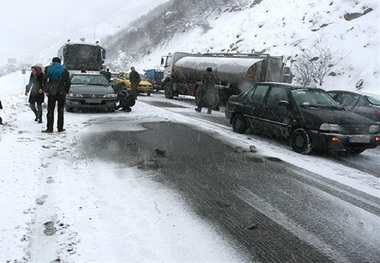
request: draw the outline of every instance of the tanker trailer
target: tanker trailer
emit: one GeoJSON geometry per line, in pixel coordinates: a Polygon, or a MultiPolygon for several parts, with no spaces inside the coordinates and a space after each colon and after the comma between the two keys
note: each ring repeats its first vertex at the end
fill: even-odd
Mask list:
{"type": "Polygon", "coordinates": [[[179,95],[190,95],[195,97],[196,104],[200,103],[199,96],[196,91],[202,84],[202,80],[207,68],[211,67],[217,79],[216,88],[218,89],[219,97],[218,105],[224,105],[230,96],[238,94],[246,88],[259,81],[269,81],[286,82],[287,80],[285,72],[289,72],[285,67],[284,58],[279,56],[275,57],[264,54],[224,53],[217,53],[195,54],[180,52],[176,52],[162,57],[161,64],[164,68],[164,80],[162,85],[165,89],[165,94],[166,98],[172,98],[179,95]]]}

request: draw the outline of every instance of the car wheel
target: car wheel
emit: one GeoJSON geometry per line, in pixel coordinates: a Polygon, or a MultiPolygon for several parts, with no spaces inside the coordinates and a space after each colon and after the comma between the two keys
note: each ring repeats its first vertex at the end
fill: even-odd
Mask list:
{"type": "Polygon", "coordinates": [[[359,154],[365,151],[367,149],[365,148],[353,148],[349,149],[346,149],[346,152],[350,154],[359,154]]]}
{"type": "Polygon", "coordinates": [[[66,107],[66,111],[69,112],[73,112],[73,109],[70,107],[66,107]]]}
{"type": "Polygon", "coordinates": [[[151,96],[151,93],[149,92],[148,91],[147,96],[151,96]]]}
{"type": "Polygon", "coordinates": [[[298,129],[296,129],[292,134],[290,139],[290,143],[293,150],[298,153],[305,154],[309,154],[311,150],[311,143],[310,138],[308,134],[304,129],[300,128],[298,129]]]}
{"type": "Polygon", "coordinates": [[[243,117],[241,114],[236,114],[233,118],[232,124],[233,126],[233,130],[238,133],[243,134],[247,130],[247,126],[243,117]]]}

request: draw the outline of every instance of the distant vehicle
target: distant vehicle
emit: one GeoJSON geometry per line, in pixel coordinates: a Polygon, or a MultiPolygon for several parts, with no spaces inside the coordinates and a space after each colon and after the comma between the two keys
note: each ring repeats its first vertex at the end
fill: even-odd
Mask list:
{"type": "Polygon", "coordinates": [[[119,74],[115,72],[111,72],[111,77],[110,82],[113,82],[113,79],[119,74]]]}
{"type": "Polygon", "coordinates": [[[71,86],[70,91],[67,97],[66,104],[66,111],[70,112],[75,110],[84,109],[103,109],[111,112],[115,111],[117,100],[117,96],[114,92],[112,87],[108,81],[103,75],[94,73],[75,73],[71,75],[71,86]]]}
{"type": "Polygon", "coordinates": [[[162,85],[163,75],[163,71],[155,69],[146,69],[148,70],[144,70],[144,75],[149,82],[153,85],[153,89],[157,91],[163,89],[161,85],[162,85]]]}
{"type": "Polygon", "coordinates": [[[260,82],[238,95],[231,96],[228,101],[225,115],[232,125],[234,132],[243,133],[248,129],[270,135],[277,138],[289,140],[292,148],[296,153],[307,154],[313,149],[335,151],[344,151],[354,154],[358,154],[369,148],[376,148],[380,143],[380,126],[371,120],[346,110],[338,103],[324,90],[317,88],[307,87],[282,83],[260,82]]]}
{"type": "Polygon", "coordinates": [[[98,44],[92,44],[84,42],[78,42],[76,43],[68,41],[58,51],[58,57],[60,57],[63,65],[70,71],[94,71],[99,72],[104,63],[106,56],[106,50],[98,44]]]}
{"type": "Polygon", "coordinates": [[[201,103],[200,94],[197,90],[202,84],[202,80],[207,68],[211,67],[217,79],[216,87],[218,90],[219,105],[224,105],[230,96],[238,94],[253,84],[260,81],[285,82],[290,83],[292,79],[290,69],[286,64],[286,60],[284,56],[272,56],[268,54],[260,53],[210,53],[198,54],[182,52],[175,52],[161,57],[161,65],[164,69],[164,79],[162,85],[165,90],[165,97],[171,99],[175,96],[182,95],[189,95],[195,97],[195,101],[197,106],[201,103]]]}
{"type": "Polygon", "coordinates": [[[371,119],[379,124],[380,124],[380,96],[373,94],[365,94],[356,92],[340,90],[331,90],[327,92],[338,102],[346,109],[353,112],[365,117],[371,119]]]}
{"type": "MultiPolygon", "coordinates": [[[[113,79],[112,83],[115,85],[122,83],[125,85],[127,91],[131,91],[131,84],[129,78],[129,72],[121,72],[117,74],[117,76],[113,79]]],[[[153,86],[141,73],[140,75],[141,80],[140,83],[138,85],[137,89],[138,93],[146,93],[149,97],[153,91],[153,86]]]]}

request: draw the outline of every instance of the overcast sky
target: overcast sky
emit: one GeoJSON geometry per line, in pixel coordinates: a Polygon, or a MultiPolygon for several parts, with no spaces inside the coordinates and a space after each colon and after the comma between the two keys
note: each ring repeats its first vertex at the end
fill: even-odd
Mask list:
{"type": "Polygon", "coordinates": [[[90,42],[94,42],[104,36],[110,34],[114,34],[120,29],[128,25],[132,21],[162,3],[170,1],[168,0],[137,0],[133,1],[117,0],[62,0],[58,1],[44,0],[13,0],[11,1],[0,1],[0,21],[1,25],[0,30],[1,45],[0,52],[0,66],[6,63],[8,58],[16,58],[18,63],[44,63],[47,61],[31,61],[34,60],[43,60],[49,57],[56,55],[57,49],[68,39],[77,40],[82,37],[86,38],[90,42]]]}

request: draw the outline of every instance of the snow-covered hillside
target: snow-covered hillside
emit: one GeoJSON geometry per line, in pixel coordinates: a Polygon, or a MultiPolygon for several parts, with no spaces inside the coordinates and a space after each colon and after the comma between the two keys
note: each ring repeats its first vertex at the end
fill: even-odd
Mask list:
{"type": "MultiPolygon", "coordinates": [[[[132,62],[141,72],[144,68],[159,67],[160,57],[170,52],[180,51],[197,52],[264,52],[274,55],[284,55],[291,61],[296,59],[301,54],[303,49],[311,53],[319,49],[326,50],[334,54],[334,60],[339,63],[331,69],[332,74],[325,77],[322,87],[327,90],[334,89],[359,90],[367,92],[380,94],[379,63],[379,27],[380,21],[379,0],[363,0],[359,1],[345,0],[318,1],[314,0],[263,0],[261,1],[249,1],[241,8],[226,8],[219,14],[216,10],[213,16],[206,17],[211,29],[207,30],[189,23],[187,31],[176,34],[173,38],[164,40],[160,46],[154,47],[149,55],[141,57],[139,61],[132,62]],[[361,86],[357,88],[359,82],[364,82],[361,86]]],[[[122,65],[126,68],[130,65],[122,65]]]]}

